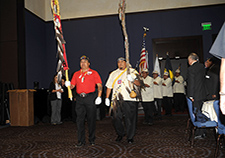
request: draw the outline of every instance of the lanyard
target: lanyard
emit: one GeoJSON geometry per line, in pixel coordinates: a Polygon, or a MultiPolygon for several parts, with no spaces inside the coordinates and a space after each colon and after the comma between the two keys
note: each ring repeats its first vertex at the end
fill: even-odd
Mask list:
{"type": "MultiPolygon", "coordinates": [[[[88,69],[86,72],[83,73],[81,72],[81,75],[79,76],[79,80],[81,78],[81,82],[83,83],[84,82],[85,77],[88,71],[90,70],[88,69]]],[[[82,70],[81,70],[82,71],[82,70]]]]}

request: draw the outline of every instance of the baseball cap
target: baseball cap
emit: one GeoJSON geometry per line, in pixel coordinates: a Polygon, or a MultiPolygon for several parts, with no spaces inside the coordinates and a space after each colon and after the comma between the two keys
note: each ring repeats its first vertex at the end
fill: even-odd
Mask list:
{"type": "Polygon", "coordinates": [[[164,75],[168,76],[168,72],[166,72],[168,71],[164,72],[164,75]]]}
{"type": "Polygon", "coordinates": [[[117,60],[117,62],[121,60],[124,61],[126,61],[126,59],[122,57],[119,57],[117,60]]]}
{"type": "Polygon", "coordinates": [[[89,62],[90,62],[88,57],[84,55],[80,57],[80,60],[84,59],[88,61],[89,62]]]}

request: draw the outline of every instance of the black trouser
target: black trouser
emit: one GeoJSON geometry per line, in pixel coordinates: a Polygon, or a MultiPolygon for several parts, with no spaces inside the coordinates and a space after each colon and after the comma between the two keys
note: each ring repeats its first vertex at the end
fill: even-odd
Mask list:
{"type": "Polygon", "coordinates": [[[163,97],[163,106],[165,110],[165,114],[168,115],[170,115],[172,112],[172,97],[163,97]]]}
{"type": "Polygon", "coordinates": [[[142,102],[142,104],[145,116],[145,122],[149,123],[153,123],[154,108],[154,101],[150,102],[142,102]]]}
{"type": "Polygon", "coordinates": [[[123,122],[123,115],[124,117],[126,126],[127,134],[127,140],[132,139],[134,139],[133,138],[135,134],[136,129],[136,125],[137,121],[136,122],[137,116],[137,102],[129,101],[124,101],[121,106],[118,107],[116,111],[116,115],[115,113],[113,119],[113,124],[118,135],[120,136],[124,136],[125,134],[123,122]]]}
{"type": "Polygon", "coordinates": [[[197,114],[197,112],[201,112],[202,107],[204,100],[194,100],[193,105],[193,110],[194,114],[197,114]]]}
{"type": "Polygon", "coordinates": [[[78,136],[78,142],[86,143],[85,142],[85,118],[87,117],[88,128],[89,134],[89,141],[91,142],[95,140],[96,119],[96,106],[94,102],[94,101],[96,97],[96,93],[89,93],[88,96],[83,98],[78,95],[76,97],[76,108],[77,120],[78,136]]]}
{"type": "Polygon", "coordinates": [[[77,117],[76,110],[76,101],[73,100],[72,103],[72,121],[75,122],[76,122],[77,117]]]}
{"type": "Polygon", "coordinates": [[[162,100],[164,99],[158,98],[154,98],[155,103],[156,101],[156,107],[158,107],[154,109],[156,109],[156,113],[159,114],[157,115],[161,117],[161,112],[162,100]]]}
{"type": "Polygon", "coordinates": [[[183,112],[185,107],[185,103],[186,99],[183,93],[174,93],[174,107],[177,113],[177,111],[182,111],[183,112]]]}

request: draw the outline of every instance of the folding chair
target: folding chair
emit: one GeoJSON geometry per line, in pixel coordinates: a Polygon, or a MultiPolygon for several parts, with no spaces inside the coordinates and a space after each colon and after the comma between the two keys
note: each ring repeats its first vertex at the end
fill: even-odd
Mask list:
{"type": "Polygon", "coordinates": [[[187,101],[189,113],[190,118],[188,120],[187,124],[187,128],[191,129],[190,130],[189,141],[191,137],[191,147],[193,147],[194,143],[194,138],[195,132],[197,128],[214,128],[214,130],[216,126],[217,128],[217,122],[213,121],[207,121],[203,123],[198,121],[196,121],[196,118],[194,112],[193,114],[193,110],[192,101],[188,98],[187,97],[187,101]],[[190,121],[192,124],[192,128],[190,128],[190,121]]]}

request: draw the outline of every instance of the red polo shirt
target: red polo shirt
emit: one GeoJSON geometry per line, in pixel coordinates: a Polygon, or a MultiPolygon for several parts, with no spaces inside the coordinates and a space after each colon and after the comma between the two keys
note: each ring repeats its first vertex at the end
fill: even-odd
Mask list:
{"type": "Polygon", "coordinates": [[[78,94],[83,93],[90,93],[95,91],[95,88],[97,83],[101,83],[102,84],[101,78],[100,77],[97,71],[93,70],[89,68],[87,71],[83,72],[81,71],[83,70],[80,70],[74,73],[73,78],[72,76],[71,84],[75,86],[76,86],[76,90],[78,94]]]}

